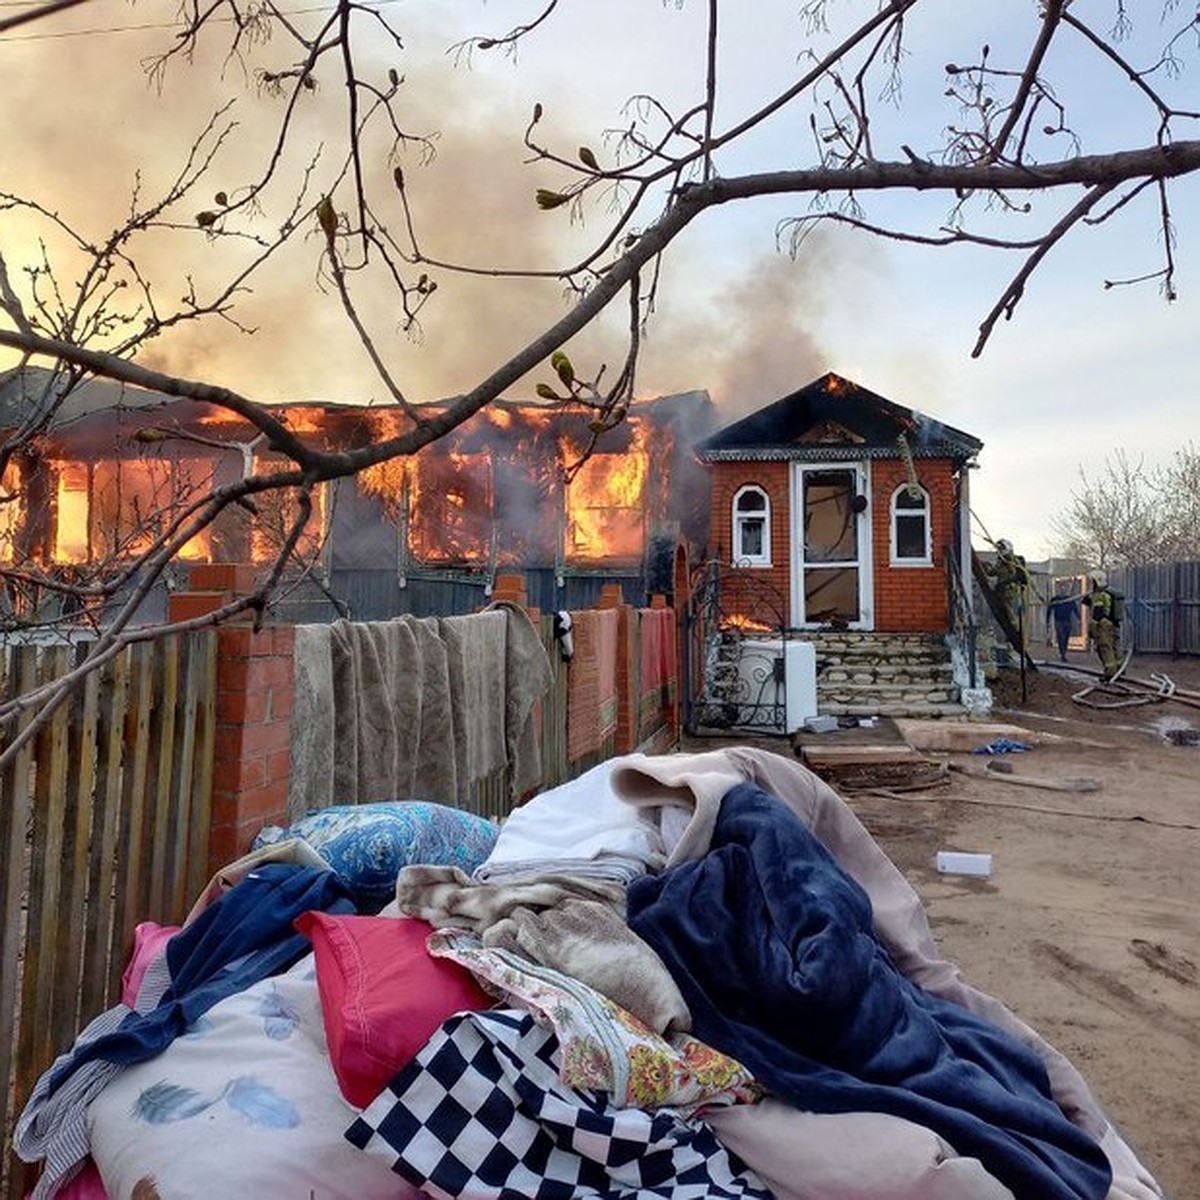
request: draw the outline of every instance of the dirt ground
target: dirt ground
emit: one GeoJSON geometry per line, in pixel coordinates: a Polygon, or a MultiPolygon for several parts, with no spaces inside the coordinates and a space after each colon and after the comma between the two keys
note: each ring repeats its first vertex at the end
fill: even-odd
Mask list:
{"type": "MultiPolygon", "coordinates": [[[[1092,791],[1052,790],[951,772],[948,785],[890,795],[842,793],[921,896],[943,955],[959,964],[969,982],[999,998],[1076,1064],[1111,1118],[1172,1200],[1200,1196],[1200,1140],[1196,1137],[1200,1070],[1200,744],[1188,744],[1189,730],[1200,731],[1200,702],[1163,701],[1103,710],[1083,706],[1071,698],[1097,678],[1054,664],[1026,674],[1023,696],[1019,671],[1005,671],[993,686],[997,704],[990,719],[1063,739],[1002,757],[1013,773],[1059,782],[1087,778],[1100,784],[1092,791]],[[991,853],[994,868],[988,878],[938,874],[935,854],[942,849],[991,853]]],[[[1200,698],[1200,659],[1135,658],[1127,672],[1137,680],[1159,671],[1200,698]]],[[[935,756],[977,770],[995,758],[963,752],[935,756]]],[[[758,743],[791,754],[786,738],[758,743]]],[[[1071,654],[1078,666],[1095,667],[1091,655],[1071,654]]]]}

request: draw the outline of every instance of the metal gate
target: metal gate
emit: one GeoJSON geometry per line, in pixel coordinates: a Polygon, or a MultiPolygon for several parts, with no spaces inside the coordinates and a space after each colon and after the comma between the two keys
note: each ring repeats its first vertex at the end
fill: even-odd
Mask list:
{"type": "Polygon", "coordinates": [[[781,591],[760,573],[713,560],[702,565],[694,571],[685,623],[683,664],[684,723],[689,734],[698,736],[737,732],[786,733],[787,658],[786,647],[790,632],[786,623],[787,605],[781,591]]]}

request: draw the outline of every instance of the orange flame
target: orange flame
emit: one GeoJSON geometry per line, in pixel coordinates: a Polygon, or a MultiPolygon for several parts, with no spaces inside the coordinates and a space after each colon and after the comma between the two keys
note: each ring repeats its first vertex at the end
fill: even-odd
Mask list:
{"type": "MultiPolygon", "coordinates": [[[[406,551],[419,563],[476,567],[552,563],[637,563],[643,558],[649,530],[667,515],[667,468],[651,467],[674,459],[670,431],[636,410],[601,442],[567,485],[563,469],[576,462],[588,443],[581,414],[550,406],[500,401],[415,455],[369,467],[349,485],[380,499],[383,519],[407,535],[406,551]]],[[[148,445],[121,443],[104,458],[69,459],[61,444],[51,465],[55,478],[50,550],[57,562],[76,563],[143,551],[180,506],[243,467],[234,450],[248,452],[256,432],[238,417],[217,409],[191,418],[196,441],[188,444],[184,422],[178,422],[179,435],[148,445]],[[203,445],[218,438],[227,448],[203,445]]],[[[295,513],[294,495],[259,495],[257,518],[221,516],[218,529],[203,532],[184,549],[184,558],[247,554],[256,562],[273,558],[295,513]]],[[[327,447],[369,444],[412,428],[412,419],[398,408],[352,410],[320,405],[289,405],[274,410],[289,428],[327,447]]],[[[329,528],[329,501],[324,491],[314,494],[314,511],[298,549],[305,556],[317,553],[329,528]]],[[[20,521],[0,503],[0,556],[8,552],[20,521]]],[[[273,453],[254,453],[254,469],[271,468],[273,453]]]]}
{"type": "Polygon", "coordinates": [[[775,631],[775,627],[755,617],[745,613],[734,613],[723,617],[721,623],[723,628],[745,632],[758,632],[769,633],[775,631]]]}
{"type": "Polygon", "coordinates": [[[19,482],[15,466],[11,462],[0,477],[0,562],[12,562],[15,555],[14,541],[19,527],[20,515],[20,503],[19,482]]]}
{"type": "Polygon", "coordinates": [[[637,421],[632,427],[631,445],[627,450],[617,453],[595,453],[584,463],[566,489],[565,555],[568,560],[603,561],[640,559],[645,547],[645,507],[649,458],[646,447],[647,431],[645,424],[637,421]]]}

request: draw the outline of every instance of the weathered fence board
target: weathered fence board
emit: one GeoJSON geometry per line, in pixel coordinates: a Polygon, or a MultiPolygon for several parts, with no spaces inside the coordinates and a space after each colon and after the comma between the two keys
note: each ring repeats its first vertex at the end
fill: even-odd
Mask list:
{"type": "MultiPolygon", "coordinates": [[[[0,776],[0,853],[4,855],[3,914],[0,932],[0,1124],[4,1139],[0,1200],[15,1200],[26,1192],[34,1174],[12,1154],[13,1123],[37,1079],[86,1022],[116,1001],[136,922],[149,918],[165,923],[181,921],[206,869],[215,721],[216,634],[206,631],[129,647],[83,681],[0,776]]],[[[28,693],[35,683],[57,680],[82,659],[86,646],[5,646],[0,668],[0,701],[28,693]]],[[[28,713],[15,722],[16,731],[28,724],[28,713]]]]}
{"type": "MultiPolygon", "coordinates": [[[[0,1165],[0,1196],[21,1196],[28,1172],[19,1162],[14,1164],[9,1150],[18,1097],[13,1084],[19,1058],[20,997],[26,925],[24,898],[28,881],[27,833],[32,812],[33,742],[28,742],[9,767],[0,774],[0,848],[5,855],[4,913],[0,935],[0,1031],[11,1031],[8,1036],[0,1036],[0,1129],[4,1143],[4,1158],[0,1165]]],[[[6,701],[31,691],[36,683],[37,655],[32,649],[27,653],[9,654],[5,672],[5,685],[0,695],[6,701]]],[[[30,713],[18,719],[14,736],[30,724],[30,713]]]]}
{"type": "Polygon", "coordinates": [[[1125,596],[1126,618],[1123,643],[1141,653],[1200,654],[1200,560],[1169,563],[1149,564],[1111,571],[1111,584],[1125,596]]]}

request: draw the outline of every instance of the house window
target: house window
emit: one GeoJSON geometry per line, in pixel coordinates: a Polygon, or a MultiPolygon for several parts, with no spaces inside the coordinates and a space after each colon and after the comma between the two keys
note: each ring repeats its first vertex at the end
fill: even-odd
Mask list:
{"type": "Polygon", "coordinates": [[[923,488],[918,488],[915,495],[905,483],[893,493],[891,504],[891,561],[895,564],[928,564],[932,562],[929,495],[923,488]]]}
{"type": "Polygon", "coordinates": [[[766,491],[755,485],[748,485],[738,490],[733,501],[733,561],[736,566],[771,566],[770,539],[770,505],[766,491]]]}

